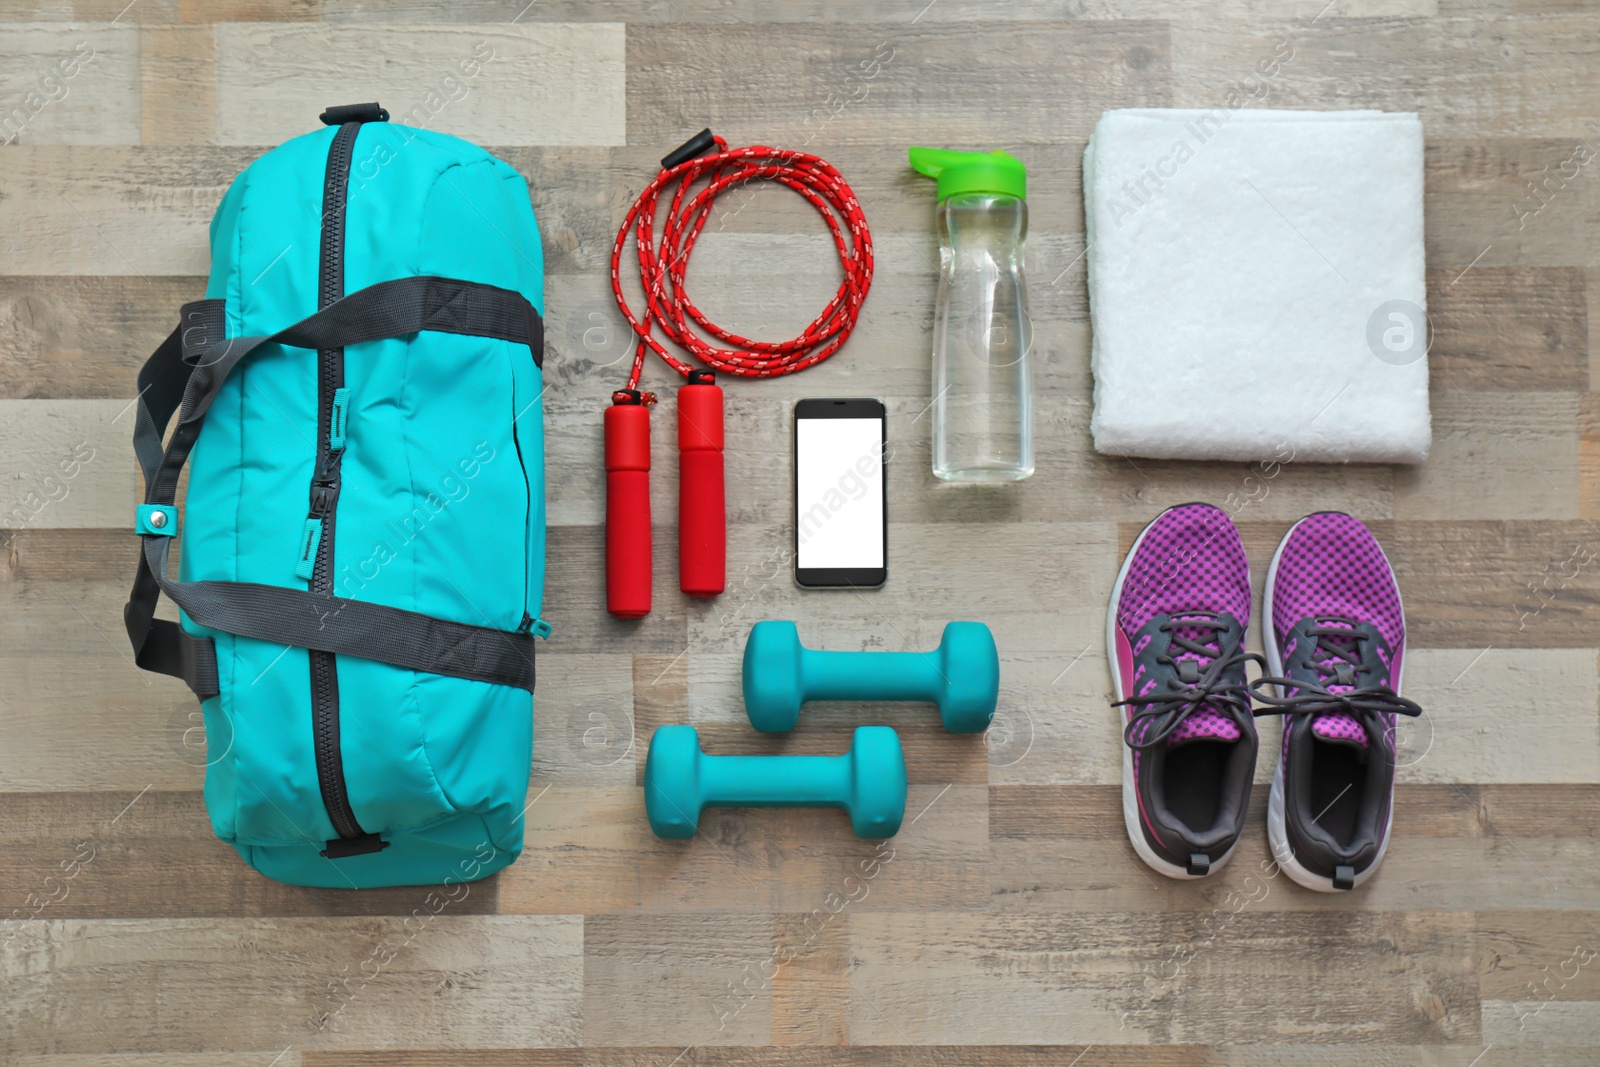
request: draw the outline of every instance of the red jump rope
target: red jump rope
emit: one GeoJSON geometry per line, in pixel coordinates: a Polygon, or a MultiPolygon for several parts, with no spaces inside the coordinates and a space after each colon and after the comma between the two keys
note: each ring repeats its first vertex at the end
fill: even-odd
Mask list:
{"type": "Polygon", "coordinates": [[[871,239],[859,202],[845,179],[827,162],[806,153],[754,146],[731,150],[707,128],[661,160],[662,170],[637,198],[621,225],[612,251],[611,278],[617,305],[639,339],[626,387],[615,392],[605,417],[607,611],[620,618],[644,617],[651,609],[651,527],[648,482],[650,463],[648,410],[657,398],[639,387],[647,350],[652,350],[687,381],[678,393],[680,587],[689,597],[708,598],[723,592],[726,570],[722,392],[712,371],[757,378],[791,374],[825,360],[845,343],[856,324],[874,272],[871,239]],[[777,343],[755,341],[730,332],[709,321],[683,291],[692,247],[708,220],[716,195],[733,186],[760,180],[776,181],[796,191],[816,208],[830,228],[845,274],[839,288],[822,312],[793,340],[777,343]],[[634,231],[646,308],[642,316],[633,314],[621,289],[620,261],[630,230],[634,231]],[[696,368],[677,357],[652,334],[657,324],[665,337],[711,370],[696,368]],[[668,186],[675,186],[659,243],[655,236],[659,199],[668,186]],[[690,328],[692,324],[729,348],[714,347],[690,328]]]}

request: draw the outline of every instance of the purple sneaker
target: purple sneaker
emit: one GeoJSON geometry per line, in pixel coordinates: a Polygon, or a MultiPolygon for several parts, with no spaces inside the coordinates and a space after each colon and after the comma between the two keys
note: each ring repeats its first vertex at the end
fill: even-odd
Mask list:
{"type": "Polygon", "coordinates": [[[1241,832],[1249,801],[1258,742],[1245,675],[1245,662],[1262,658],[1241,650],[1252,607],[1248,563],[1237,531],[1226,513],[1207,504],[1187,504],[1164,511],[1141,532],[1116,578],[1107,625],[1107,646],[1117,704],[1124,711],[1123,807],[1127,831],[1137,853],[1154,870],[1174,878],[1199,878],[1220,867],[1231,855],[1241,832]]]}
{"type": "Polygon", "coordinates": [[[1269,800],[1268,835],[1275,860],[1298,884],[1320,891],[1351,890],[1372,875],[1385,853],[1390,832],[1395,773],[1395,726],[1398,714],[1417,716],[1423,709],[1399,696],[1406,628],[1398,586],[1382,549],[1364,523],[1341,512],[1311,514],[1294,525],[1277,548],[1269,572],[1263,612],[1271,630],[1266,652],[1272,677],[1258,679],[1253,689],[1265,706],[1257,714],[1284,714],[1283,745],[1269,800]]]}

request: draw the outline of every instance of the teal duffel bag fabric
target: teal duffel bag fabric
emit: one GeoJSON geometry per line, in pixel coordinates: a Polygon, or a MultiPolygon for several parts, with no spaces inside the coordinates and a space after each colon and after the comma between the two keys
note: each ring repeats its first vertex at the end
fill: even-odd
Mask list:
{"type": "Polygon", "coordinates": [[[135,445],[147,486],[136,520],[142,555],[125,619],[139,666],[184,679],[201,700],[208,744],[205,801],[215,833],[262,873],[286,883],[341,888],[468,881],[500,870],[520,854],[532,747],[534,639],[549,632],[540,615],[544,554],[542,253],[526,183],[511,166],[454,137],[396,125],[376,104],[328,109],[323,127],[270,151],[238,176],[212,220],[208,297],[183,308],[179,326],[142,369],[135,445]],[[179,606],[179,622],[154,618],[163,592],[179,606]],[[185,464],[190,478],[181,517],[173,499],[185,464]],[[168,555],[182,526],[178,579],[169,576],[168,555]]]}

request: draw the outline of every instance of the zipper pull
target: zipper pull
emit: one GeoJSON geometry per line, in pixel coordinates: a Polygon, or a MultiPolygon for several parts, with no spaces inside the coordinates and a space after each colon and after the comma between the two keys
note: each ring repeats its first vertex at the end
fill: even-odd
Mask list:
{"type": "Polygon", "coordinates": [[[350,389],[341,388],[334,391],[330,412],[328,447],[331,452],[341,452],[345,447],[345,438],[347,425],[350,389]]]}
{"type": "Polygon", "coordinates": [[[317,518],[325,517],[332,512],[338,496],[339,459],[342,453],[335,452],[330,454],[316,472],[312,481],[310,511],[311,517],[317,518]]]}
{"type": "Polygon", "coordinates": [[[323,534],[323,520],[313,515],[305,521],[300,540],[300,552],[294,571],[295,576],[309,582],[313,577],[316,559],[323,534]]]}
{"type": "Polygon", "coordinates": [[[529,634],[547,640],[552,630],[551,624],[544,620],[536,618],[529,613],[525,611],[515,632],[519,634],[529,634]]]}
{"type": "Polygon", "coordinates": [[[314,482],[312,489],[311,506],[310,513],[312,518],[319,519],[326,516],[331,512],[336,495],[332,483],[324,482],[314,482]]]}

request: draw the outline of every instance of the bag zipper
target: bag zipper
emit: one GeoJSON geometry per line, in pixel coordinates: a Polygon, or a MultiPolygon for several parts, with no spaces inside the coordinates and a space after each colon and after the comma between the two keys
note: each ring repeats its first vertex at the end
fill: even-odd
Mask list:
{"type": "Polygon", "coordinates": [[[515,374],[513,370],[513,387],[511,391],[513,400],[513,416],[511,424],[512,438],[524,484],[525,496],[524,533],[524,610],[516,632],[529,633],[537,620],[528,610],[530,600],[532,533],[531,527],[532,515],[532,494],[531,483],[521,445],[517,405],[519,399],[515,385],[515,374]]]}
{"type": "Polygon", "coordinates": [[[533,615],[529,609],[531,600],[533,572],[532,555],[534,533],[532,527],[533,504],[532,485],[521,443],[519,417],[530,405],[518,407],[521,398],[517,393],[515,372],[513,371],[511,434],[519,468],[523,476],[525,496],[524,531],[524,608],[515,632],[521,635],[530,635],[547,640],[552,630],[551,624],[533,615]]]}
{"type": "MultiPolygon", "coordinates": [[[[320,522],[321,531],[308,584],[309,592],[333,594],[333,550],[343,451],[343,427],[335,434],[335,397],[344,387],[344,349],[320,349],[318,356],[318,458],[310,492],[310,518],[320,522]]],[[[350,805],[342,761],[338,678],[334,653],[309,651],[314,748],[321,795],[330,820],[341,839],[372,838],[368,848],[334,847],[341,842],[329,842],[329,848],[340,856],[380,850],[385,844],[362,829],[350,805]]],[[[340,126],[329,149],[324,188],[318,304],[320,311],[344,296],[345,219],[353,148],[362,123],[348,121],[340,126]]]]}

